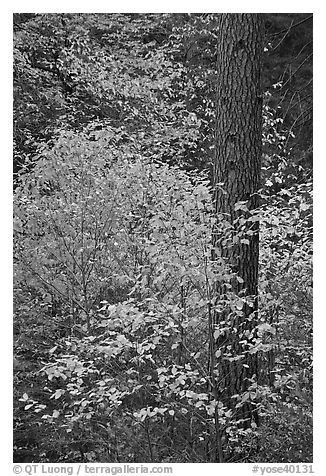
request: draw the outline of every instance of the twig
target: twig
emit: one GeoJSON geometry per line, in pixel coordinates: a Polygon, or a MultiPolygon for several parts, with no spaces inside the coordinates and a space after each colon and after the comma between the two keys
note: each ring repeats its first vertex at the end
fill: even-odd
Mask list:
{"type": "MultiPolygon", "coordinates": [[[[290,27],[292,29],[300,25],[313,18],[313,15],[311,15],[309,16],[295,24],[290,27]]],[[[284,29],[269,36],[274,37],[287,31],[289,29],[287,28],[284,29]]]]}

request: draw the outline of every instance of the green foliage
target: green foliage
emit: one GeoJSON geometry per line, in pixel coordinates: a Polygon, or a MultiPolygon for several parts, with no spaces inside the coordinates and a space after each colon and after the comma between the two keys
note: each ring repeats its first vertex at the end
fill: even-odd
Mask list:
{"type": "Polygon", "coordinates": [[[14,200],[15,314],[15,350],[17,361],[15,376],[15,456],[18,461],[211,462],[218,424],[226,461],[311,461],[311,326],[312,304],[311,264],[312,188],[304,161],[298,164],[289,148],[289,135],[278,111],[273,108],[278,87],[265,94],[263,117],[263,184],[260,209],[248,212],[246,201],[236,204],[238,216],[236,224],[214,213],[208,174],[195,168],[209,170],[213,152],[216,15],[20,14],[15,16],[15,77],[16,171],[21,168],[17,176],[14,200]],[[238,243],[245,246],[258,220],[260,224],[260,257],[259,322],[241,320],[243,306],[252,306],[252,297],[236,290],[241,281],[222,252],[238,243]],[[226,397],[228,383],[222,377],[224,367],[245,380],[248,367],[257,356],[259,372],[251,378],[245,391],[226,397]],[[259,428],[254,420],[247,421],[244,430],[242,409],[251,404],[261,419],[259,428]],[[210,331],[208,323],[212,312],[221,317],[210,331]],[[211,369],[218,383],[218,396],[213,393],[211,369]],[[209,368],[212,341],[215,361],[214,369],[209,368]],[[212,250],[212,228],[217,242],[212,250]]]}
{"type": "MultiPolygon", "coordinates": [[[[210,457],[210,440],[214,431],[214,413],[217,406],[226,455],[235,460],[251,453],[256,444],[257,432],[255,424],[245,431],[239,429],[239,409],[249,400],[256,405],[264,421],[269,421],[274,399],[284,405],[306,405],[310,398],[310,373],[305,366],[310,364],[308,333],[310,311],[302,315],[301,306],[294,307],[302,298],[310,277],[310,242],[307,234],[311,219],[310,184],[282,191],[257,212],[261,222],[261,315],[256,337],[254,328],[249,334],[245,327],[233,328],[244,304],[244,298],[232,291],[231,283],[236,277],[219,254],[219,246],[246,238],[241,231],[236,236],[226,218],[214,218],[208,181],[205,177],[162,164],[113,158],[106,143],[88,141],[84,134],[63,134],[52,149],[44,149],[32,172],[23,176],[15,194],[16,295],[18,309],[42,313],[43,342],[48,340],[54,323],[58,334],[54,346],[46,345],[38,378],[48,379],[41,399],[25,393],[21,399],[25,411],[33,412],[45,428],[56,427],[64,446],[57,449],[72,458],[86,460],[118,460],[117,452],[130,461],[204,461],[210,457]],[[207,318],[212,305],[214,309],[228,309],[225,319],[214,328],[214,337],[220,344],[216,357],[238,369],[248,367],[247,359],[258,351],[265,374],[261,384],[271,384],[276,390],[270,395],[254,382],[249,392],[235,396],[235,407],[214,399],[209,386],[207,318]],[[98,442],[90,445],[83,441],[76,454],[75,435],[82,429],[89,435],[97,434],[98,442]],[[215,261],[211,260],[211,231],[214,224],[218,228],[222,243],[217,244],[215,261]],[[124,425],[128,427],[130,444],[116,442],[124,425]],[[235,331],[242,343],[235,354],[230,347],[235,331]],[[226,290],[218,299],[212,299],[212,288],[223,285],[226,290]],[[299,389],[301,398],[288,394],[289,375],[291,379],[290,389],[299,389]],[[293,241],[300,241],[301,246],[294,254],[293,241]],[[141,451],[139,443],[144,437],[148,443],[141,451]],[[103,440],[112,449],[102,453],[103,440]]],[[[52,457],[45,443],[40,451],[45,459],[52,457]]],[[[246,210],[245,204],[238,203],[238,210],[246,210]]],[[[255,222],[255,214],[247,218],[255,222]]],[[[304,298],[310,302],[310,293],[304,298]]]]}
{"type": "MultiPolygon", "coordinates": [[[[151,418],[178,413],[188,415],[188,407],[200,410],[205,415],[200,417],[206,426],[214,408],[214,402],[207,392],[207,373],[200,375],[198,369],[192,371],[190,365],[199,361],[206,365],[206,346],[207,280],[229,280],[222,258],[210,267],[208,257],[213,216],[209,188],[205,177],[195,176],[165,165],[147,164],[138,160],[115,162],[102,151],[97,155],[98,144],[89,143],[81,136],[65,136],[37,162],[32,173],[24,176],[16,191],[15,221],[17,261],[17,295],[40,293],[42,313],[51,313],[55,301],[57,306],[56,321],[64,330],[64,336],[50,352],[43,370],[53,385],[46,408],[34,399],[28,400],[25,410],[31,409],[50,425],[59,420],[62,431],[74,432],[81,422],[101,418],[102,423],[116,419],[116,412],[137,424],[147,415],[151,418]],[[66,403],[59,410],[52,405],[57,401],[66,403]],[[201,340],[195,344],[193,337],[195,330],[201,340]],[[150,410],[149,403],[155,403],[158,410],[150,410]],[[60,417],[66,411],[69,418],[60,417]],[[140,405],[140,414],[134,411],[140,405]],[[173,363],[179,361],[178,369],[173,363]],[[170,398],[172,404],[165,405],[170,398]]],[[[221,218],[220,229],[228,225],[221,218]]]]}
{"type": "Polygon", "coordinates": [[[37,15],[15,28],[15,85],[16,169],[25,164],[29,154],[34,154],[39,143],[53,138],[62,129],[79,130],[86,125],[93,131],[92,138],[96,141],[101,131],[122,149],[127,149],[143,155],[153,155],[173,163],[185,163],[185,157],[197,151],[201,120],[189,102],[189,93],[194,98],[203,91],[197,91],[193,80],[187,77],[187,70],[182,63],[171,58],[171,47],[153,39],[161,29],[166,30],[165,39],[170,35],[173,15],[75,14],[37,15]]]}
{"type": "MultiPolygon", "coordinates": [[[[173,164],[179,163],[188,168],[209,168],[213,156],[216,64],[216,28],[218,14],[14,14],[14,115],[15,147],[14,172],[18,171],[35,152],[39,144],[56,138],[59,130],[79,130],[86,125],[95,130],[94,140],[100,131],[114,136],[114,143],[121,148],[132,149],[148,157],[155,155],[173,164]]],[[[277,112],[276,120],[285,121],[286,129],[284,138],[290,147],[299,145],[291,155],[291,161],[311,169],[311,89],[312,85],[311,48],[311,20],[290,30],[283,39],[281,33],[292,20],[295,24],[305,18],[305,14],[268,14],[266,18],[266,50],[263,73],[265,89],[274,91],[267,101],[277,112]]],[[[267,153],[273,155],[268,146],[267,153]]]]}

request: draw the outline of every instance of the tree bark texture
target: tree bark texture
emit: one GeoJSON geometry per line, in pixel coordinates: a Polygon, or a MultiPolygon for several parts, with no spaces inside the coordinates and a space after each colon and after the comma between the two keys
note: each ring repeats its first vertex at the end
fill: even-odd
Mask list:
{"type": "MultiPolygon", "coordinates": [[[[232,224],[243,212],[235,210],[236,202],[245,201],[249,210],[256,209],[259,202],[257,193],[260,187],[262,119],[261,65],[263,46],[263,22],[260,14],[240,14],[221,14],[219,19],[217,53],[217,87],[216,108],[215,153],[213,173],[214,199],[217,214],[227,214],[232,224]],[[224,193],[218,184],[223,184],[224,193]]],[[[251,227],[252,234],[246,237],[249,242],[235,244],[222,251],[233,269],[243,281],[234,283],[233,291],[253,297],[253,306],[244,305],[241,320],[235,321],[233,325],[241,330],[253,329],[257,315],[259,236],[258,223],[248,222],[247,228],[251,227]]],[[[230,403],[232,394],[239,394],[248,388],[250,379],[257,374],[257,358],[250,356],[245,360],[250,369],[243,367],[243,360],[233,364],[221,364],[226,366],[222,372],[224,376],[224,391],[229,397],[230,403]]],[[[250,420],[252,416],[252,409],[248,405],[242,416],[250,420]]],[[[234,350],[238,352],[237,336],[231,338],[234,350]]],[[[213,235],[213,243],[216,242],[217,230],[213,235]]],[[[216,322],[222,318],[217,316],[216,322]]],[[[215,344],[219,349],[219,342],[215,344]]]]}

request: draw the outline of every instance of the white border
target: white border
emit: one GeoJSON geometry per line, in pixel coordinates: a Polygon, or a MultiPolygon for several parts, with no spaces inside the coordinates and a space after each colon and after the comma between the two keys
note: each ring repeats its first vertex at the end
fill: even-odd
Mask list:
{"type": "MultiPolygon", "coordinates": [[[[21,12],[141,12],[175,12],[241,12],[284,13],[289,12],[314,13],[314,110],[314,260],[314,327],[315,331],[314,348],[315,363],[314,380],[314,469],[316,475],[325,474],[326,469],[322,468],[324,459],[325,411],[326,390],[324,384],[326,378],[325,363],[326,331],[325,327],[326,266],[325,254],[326,240],[325,227],[326,215],[325,211],[326,163],[323,140],[325,135],[326,119],[325,89],[326,77],[325,65],[326,51],[325,31],[326,23],[324,2],[282,1],[277,0],[272,2],[252,1],[243,2],[230,0],[226,2],[199,1],[201,2],[167,0],[163,2],[143,1],[134,2],[121,0],[113,3],[101,1],[60,1],[51,4],[39,1],[13,1],[10,5],[2,6],[0,18],[1,90],[1,143],[0,206],[1,239],[0,256],[1,272],[0,276],[1,304],[1,335],[2,341],[0,347],[1,377],[1,448],[6,469],[0,472],[4,474],[12,474],[12,431],[12,370],[11,366],[12,344],[12,164],[12,13],[21,12]]],[[[205,465],[191,464],[173,464],[174,475],[185,474],[197,474],[203,470],[207,475],[214,474],[229,475],[237,474],[242,475],[251,474],[252,465],[237,464],[213,465],[205,463],[205,465]]]]}

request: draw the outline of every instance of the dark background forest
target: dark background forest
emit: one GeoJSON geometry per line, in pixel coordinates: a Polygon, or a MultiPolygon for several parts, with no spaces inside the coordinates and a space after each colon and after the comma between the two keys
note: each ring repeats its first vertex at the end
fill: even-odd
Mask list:
{"type": "Polygon", "coordinates": [[[226,217],[215,217],[211,201],[211,178],[216,137],[217,14],[48,14],[16,13],[13,18],[14,42],[14,458],[15,462],[214,462],[212,441],[219,433],[225,462],[312,462],[312,13],[263,14],[265,32],[262,74],[263,91],[262,178],[259,209],[249,212],[241,202],[238,206],[247,221],[260,223],[259,266],[259,319],[255,330],[238,324],[242,308],[250,304],[243,295],[233,292],[232,282],[238,278],[223,257],[209,260],[212,224],[219,227],[221,249],[236,239],[245,244],[248,237],[233,230],[226,217]],[[217,286],[221,293],[213,305],[227,316],[212,331],[219,348],[215,358],[242,373],[248,357],[257,359],[259,374],[228,399],[217,399],[209,387],[209,335],[206,322],[212,303],[211,291],[217,286]],[[245,422],[238,415],[248,401],[258,417],[245,422]]]}

